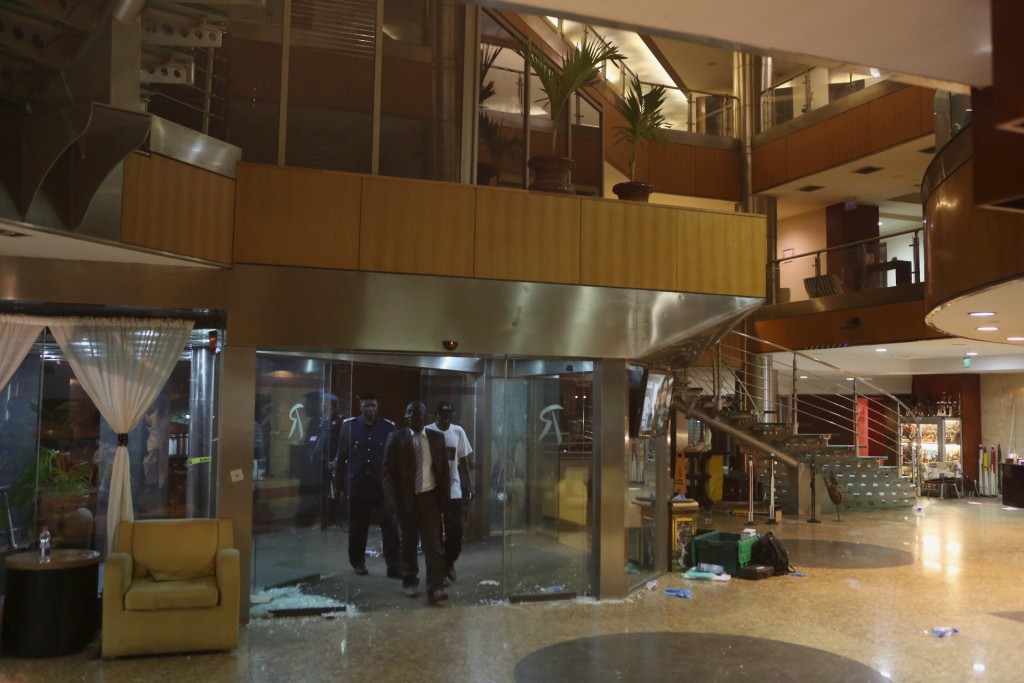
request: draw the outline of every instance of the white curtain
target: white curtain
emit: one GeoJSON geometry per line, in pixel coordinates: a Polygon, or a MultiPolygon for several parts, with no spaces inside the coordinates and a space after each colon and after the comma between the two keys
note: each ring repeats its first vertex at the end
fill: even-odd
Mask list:
{"type": "Polygon", "coordinates": [[[0,389],[4,388],[16,370],[30,351],[32,345],[44,329],[45,324],[42,319],[31,316],[0,314],[0,389]]]}
{"type": "Polygon", "coordinates": [[[103,417],[118,434],[118,444],[115,453],[106,517],[108,550],[115,546],[118,521],[134,519],[128,459],[127,435],[139,421],[164,385],[189,337],[194,322],[181,320],[110,318],[58,318],[47,321],[51,331],[78,380],[103,417]]]}

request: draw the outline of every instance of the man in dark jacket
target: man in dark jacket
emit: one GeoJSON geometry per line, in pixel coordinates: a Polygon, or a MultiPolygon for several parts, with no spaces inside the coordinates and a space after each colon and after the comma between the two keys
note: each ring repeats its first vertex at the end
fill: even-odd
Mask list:
{"type": "Polygon", "coordinates": [[[415,401],[408,404],[405,415],[408,427],[394,432],[388,440],[385,452],[384,477],[384,490],[390,507],[397,512],[401,533],[401,556],[403,584],[407,597],[419,597],[419,584],[417,554],[417,541],[422,545],[426,574],[429,604],[436,605],[449,597],[444,588],[444,551],[441,540],[442,516],[447,508],[450,494],[450,473],[443,434],[425,428],[426,407],[422,402],[415,401]]]}
{"type": "Polygon", "coordinates": [[[371,512],[376,512],[382,533],[383,551],[389,578],[402,578],[402,571],[399,550],[399,537],[397,524],[386,503],[383,490],[384,449],[389,437],[396,428],[393,422],[378,417],[379,399],[375,394],[361,394],[359,400],[361,415],[344,421],[341,426],[335,467],[343,468],[346,473],[346,493],[349,504],[349,536],[348,549],[349,561],[357,575],[366,575],[365,556],[371,512]]]}

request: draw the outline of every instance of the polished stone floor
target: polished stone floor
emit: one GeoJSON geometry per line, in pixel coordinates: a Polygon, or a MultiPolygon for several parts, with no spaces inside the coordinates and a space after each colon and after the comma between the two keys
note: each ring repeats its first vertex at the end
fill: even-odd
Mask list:
{"type": "MultiPolygon", "coordinates": [[[[839,522],[823,517],[821,525],[790,518],[770,528],[786,544],[798,574],[757,581],[697,582],[671,574],[621,600],[580,599],[545,603],[464,603],[455,598],[434,609],[416,600],[407,608],[313,617],[254,619],[242,629],[241,645],[234,652],[106,660],[97,659],[94,647],[78,655],[47,660],[0,658],[0,683],[47,681],[246,681],[255,683],[292,681],[457,682],[546,683],[624,681],[895,681],[908,682],[1024,681],[1016,651],[1024,645],[1024,510],[1005,508],[995,499],[922,499],[920,513],[911,509],[849,513],[839,522]],[[947,638],[934,638],[929,631],[936,626],[956,626],[960,633],[947,638]],[[691,588],[692,600],[665,594],[666,588],[691,588]]],[[[716,514],[715,527],[729,532],[745,525],[742,517],[716,514]]]]}

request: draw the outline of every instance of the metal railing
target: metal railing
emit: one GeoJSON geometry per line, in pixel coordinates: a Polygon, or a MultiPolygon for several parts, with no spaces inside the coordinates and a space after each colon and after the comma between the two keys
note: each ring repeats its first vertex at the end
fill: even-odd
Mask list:
{"type": "Polygon", "coordinates": [[[795,254],[784,253],[782,257],[771,259],[768,264],[774,285],[770,289],[771,304],[853,291],[882,288],[923,282],[924,228],[914,228],[877,237],[795,254]]]}
{"type": "Polygon", "coordinates": [[[703,413],[719,416],[718,421],[727,421],[729,416],[746,416],[754,423],[781,425],[792,435],[831,435],[830,445],[848,445],[858,457],[876,458],[880,465],[897,468],[899,475],[920,482],[919,449],[901,448],[900,422],[914,421],[913,412],[902,400],[866,379],[857,377],[830,363],[738,331],[732,331],[697,363],[681,372],[684,392],[711,404],[703,413]]]}
{"type": "Polygon", "coordinates": [[[796,118],[883,80],[888,80],[874,70],[867,76],[843,70],[832,70],[820,67],[808,67],[764,89],[761,93],[761,132],[796,118]]]}

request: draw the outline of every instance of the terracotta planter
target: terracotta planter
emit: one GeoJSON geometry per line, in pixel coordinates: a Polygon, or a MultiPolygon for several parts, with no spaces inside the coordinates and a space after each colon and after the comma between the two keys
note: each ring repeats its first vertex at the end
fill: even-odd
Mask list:
{"type": "Polygon", "coordinates": [[[559,155],[539,155],[529,159],[528,166],[533,172],[534,181],[529,185],[528,189],[534,191],[567,194],[575,194],[575,190],[570,181],[570,175],[575,166],[575,162],[570,158],[559,155]]]}
{"type": "Polygon", "coordinates": [[[52,533],[54,548],[92,548],[92,543],[94,526],[95,490],[90,490],[86,492],[62,494],[41,492],[39,498],[39,516],[37,522],[38,527],[47,526],[52,533]]]}
{"type": "Polygon", "coordinates": [[[612,189],[619,199],[625,201],[648,202],[650,194],[655,190],[654,186],[648,183],[629,181],[614,185],[612,189]]]}

